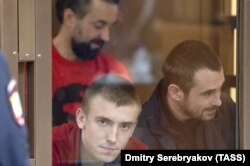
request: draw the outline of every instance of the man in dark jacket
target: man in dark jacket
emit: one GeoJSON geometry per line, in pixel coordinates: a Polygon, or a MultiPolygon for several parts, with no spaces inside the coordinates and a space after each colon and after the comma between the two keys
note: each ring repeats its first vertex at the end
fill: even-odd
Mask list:
{"type": "Polygon", "coordinates": [[[152,149],[233,149],[235,145],[235,104],[230,97],[221,93],[222,86],[225,80],[224,75],[223,68],[219,59],[215,52],[205,44],[201,42],[192,40],[188,40],[179,44],[170,52],[165,61],[162,69],[164,77],[159,83],[149,100],[143,106],[142,112],[137,125],[134,135],[138,137],[152,149]]]}
{"type": "Polygon", "coordinates": [[[7,63],[4,57],[0,51],[0,166],[25,166],[29,165],[28,162],[28,149],[27,138],[26,127],[25,129],[23,114],[18,93],[16,89],[16,81],[13,79],[11,80],[8,69],[7,63]]]}

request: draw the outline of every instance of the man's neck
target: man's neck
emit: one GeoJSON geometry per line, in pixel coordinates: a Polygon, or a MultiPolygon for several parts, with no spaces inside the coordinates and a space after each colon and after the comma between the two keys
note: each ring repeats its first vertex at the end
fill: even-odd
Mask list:
{"type": "Polygon", "coordinates": [[[104,162],[100,161],[98,161],[95,159],[93,157],[89,152],[86,147],[85,148],[83,143],[81,143],[80,153],[79,155],[79,159],[82,163],[82,165],[87,166],[104,166],[104,162]]]}
{"type": "Polygon", "coordinates": [[[71,44],[71,37],[62,30],[60,30],[58,34],[54,37],[52,42],[56,49],[63,58],[69,60],[73,60],[77,59],[72,49],[71,44]]]}
{"type": "Polygon", "coordinates": [[[168,102],[168,103],[170,110],[169,110],[171,114],[172,114],[175,119],[181,122],[184,122],[189,120],[188,116],[186,114],[182,109],[177,102],[167,95],[166,96],[165,101],[168,102]]]}

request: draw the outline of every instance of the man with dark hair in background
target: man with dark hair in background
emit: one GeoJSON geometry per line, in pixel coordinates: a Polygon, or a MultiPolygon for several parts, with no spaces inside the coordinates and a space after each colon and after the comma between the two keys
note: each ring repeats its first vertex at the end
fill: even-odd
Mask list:
{"type": "Polygon", "coordinates": [[[199,41],[192,40],[188,40],[179,44],[171,50],[166,58],[162,69],[164,76],[157,86],[151,97],[143,106],[142,112],[135,131],[135,135],[148,145],[151,149],[235,149],[235,114],[236,108],[234,103],[229,96],[221,93],[223,84],[225,80],[223,68],[219,59],[215,52],[205,44],[199,41]]]}
{"type": "Polygon", "coordinates": [[[13,79],[11,79],[6,60],[2,53],[0,51],[0,166],[28,166],[29,162],[28,157],[29,157],[28,152],[27,133],[24,121],[22,109],[20,101],[19,95],[16,88],[17,88],[16,81],[13,79]]]}
{"type": "Polygon", "coordinates": [[[94,78],[95,79],[97,76],[109,73],[115,73],[128,78],[128,73],[123,64],[113,57],[102,51],[104,44],[110,40],[110,27],[117,21],[119,9],[119,0],[57,0],[56,7],[57,17],[61,25],[58,34],[53,37],[52,54],[52,77],[53,85],[52,83],[53,103],[53,126],[65,123],[70,116],[74,119],[76,110],[80,107],[81,100],[85,90],[94,78]]]}

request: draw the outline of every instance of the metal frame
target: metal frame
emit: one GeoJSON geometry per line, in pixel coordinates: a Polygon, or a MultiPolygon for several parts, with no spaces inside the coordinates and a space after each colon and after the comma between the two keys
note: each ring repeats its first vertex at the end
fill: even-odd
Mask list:
{"type": "Polygon", "coordinates": [[[34,131],[35,139],[34,138],[35,144],[35,154],[36,166],[45,166],[43,165],[50,166],[52,163],[52,150],[51,146],[52,142],[51,138],[52,134],[51,135],[52,121],[51,119],[52,115],[52,86],[51,88],[52,83],[52,79],[51,72],[52,74],[51,63],[51,4],[51,0],[36,0],[35,8],[36,14],[35,21],[36,19],[35,26],[35,32],[36,39],[35,37],[36,48],[35,46],[36,54],[36,59],[34,67],[34,79],[35,84],[34,89],[35,89],[34,94],[35,112],[34,117],[34,122],[35,127],[34,131]]]}
{"type": "Polygon", "coordinates": [[[51,120],[52,112],[51,114],[52,109],[51,84],[52,84],[51,77],[51,6],[51,0],[22,0],[22,2],[15,0],[0,0],[0,47],[7,57],[12,75],[18,80],[19,92],[24,106],[24,110],[27,114],[27,126],[29,130],[30,155],[30,164],[33,166],[50,166],[52,163],[51,132],[52,124],[51,120]]]}
{"type": "Polygon", "coordinates": [[[7,0],[9,1],[4,0],[0,0],[0,47],[7,57],[9,64],[11,73],[17,80],[18,78],[18,37],[17,14],[17,1],[15,0],[7,0]],[[11,38],[10,36],[11,33],[11,38]]]}
{"type": "MultiPolygon", "coordinates": [[[[23,34],[19,34],[19,41],[18,38],[18,18],[17,16],[18,0],[0,0],[0,46],[6,54],[10,63],[12,73],[17,79],[18,75],[18,51],[19,53],[18,46],[22,45],[22,47],[33,47],[31,48],[23,48],[34,50],[34,56],[30,59],[21,58],[21,60],[30,62],[30,77],[31,83],[30,92],[33,105],[29,107],[34,109],[30,113],[34,119],[33,124],[34,133],[29,133],[34,135],[34,146],[32,148],[34,152],[33,157],[30,161],[31,165],[41,166],[43,165],[50,166],[52,162],[51,147],[51,0],[37,0],[32,4],[33,8],[31,12],[34,14],[32,26],[26,26],[27,31],[31,30],[33,36],[29,36],[28,39],[30,38],[34,43],[30,44],[19,44],[25,42],[31,42],[22,37],[23,34]],[[7,37],[10,33],[12,37],[7,37]]],[[[237,96],[238,100],[239,120],[239,129],[240,139],[237,141],[241,149],[250,149],[250,134],[247,129],[250,125],[250,111],[247,110],[250,108],[250,101],[249,103],[250,94],[247,86],[250,85],[250,76],[248,73],[250,70],[250,46],[249,48],[250,40],[250,33],[249,29],[250,25],[250,20],[246,17],[250,15],[250,0],[238,0],[238,42],[237,46],[238,50],[238,65],[237,82],[238,92],[237,96]]],[[[25,3],[29,3],[29,0],[25,0],[21,6],[25,5],[25,3]]],[[[25,26],[21,22],[20,26],[25,26]]],[[[27,35],[30,33],[24,33],[27,35]]]]}
{"type": "Polygon", "coordinates": [[[250,77],[249,73],[250,69],[250,46],[249,48],[250,42],[250,33],[249,29],[250,25],[250,21],[248,16],[250,15],[250,0],[238,0],[238,34],[238,42],[237,46],[238,50],[238,78],[237,82],[238,88],[238,98],[239,119],[239,128],[240,138],[239,142],[241,150],[242,149],[250,149],[250,135],[249,131],[250,123],[250,110],[249,112],[250,104],[249,100],[250,96],[250,93],[248,89],[250,84],[250,77]]]}

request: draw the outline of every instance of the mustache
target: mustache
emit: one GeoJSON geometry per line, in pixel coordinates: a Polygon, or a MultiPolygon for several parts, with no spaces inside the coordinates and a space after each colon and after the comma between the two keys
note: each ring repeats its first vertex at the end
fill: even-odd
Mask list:
{"type": "Polygon", "coordinates": [[[101,39],[94,39],[90,41],[89,44],[93,43],[100,46],[100,47],[104,47],[103,46],[105,43],[105,41],[101,39]]]}
{"type": "Polygon", "coordinates": [[[87,42],[80,42],[72,38],[72,49],[77,57],[78,58],[84,60],[91,60],[95,59],[98,55],[100,51],[105,43],[106,42],[101,39],[92,39],[91,41],[87,42]],[[91,45],[92,43],[99,47],[92,48],[91,45]]]}

